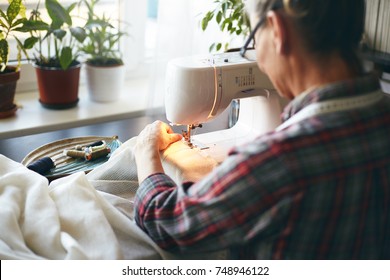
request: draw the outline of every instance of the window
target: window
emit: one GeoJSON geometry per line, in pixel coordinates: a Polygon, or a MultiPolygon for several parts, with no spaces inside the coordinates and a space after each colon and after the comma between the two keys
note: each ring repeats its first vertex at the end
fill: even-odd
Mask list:
{"type": "MultiPolygon", "coordinates": [[[[144,64],[145,57],[153,54],[154,43],[152,37],[148,36],[146,41],[145,33],[149,35],[155,30],[156,21],[155,16],[155,10],[147,10],[148,3],[151,3],[150,8],[156,4],[152,5],[152,0],[147,1],[129,0],[100,0],[99,5],[99,10],[107,16],[113,19],[113,23],[118,24],[116,19],[120,19],[121,29],[127,32],[129,36],[123,38],[121,45],[123,56],[128,72],[128,76],[140,73],[139,69],[140,65],[144,64]],[[146,30],[147,28],[151,31],[146,30]]],[[[18,92],[34,90],[37,87],[35,73],[33,67],[26,62],[22,66],[21,78],[18,83],[18,92]]],[[[35,9],[39,1],[43,17],[45,12],[44,5],[44,0],[24,0],[27,10],[28,17],[32,9],[35,9]]],[[[58,0],[62,5],[66,7],[75,2],[70,0],[58,0]]],[[[0,7],[4,12],[7,5],[7,0],[0,0],[0,7]]],[[[10,59],[16,63],[16,53],[12,52],[10,59]]],[[[16,48],[16,42],[10,42],[10,48],[16,48]]],[[[82,15],[84,11],[77,11],[82,15]]],[[[141,72],[145,74],[146,70],[141,72]]],[[[31,59],[34,56],[30,55],[31,59]]]]}
{"type": "MultiPolygon", "coordinates": [[[[163,79],[166,62],[173,57],[203,53],[207,53],[210,45],[219,36],[217,28],[208,32],[202,32],[199,25],[203,13],[213,5],[213,1],[207,0],[146,0],[142,1],[136,0],[100,0],[100,10],[112,18],[118,18],[125,23],[121,25],[121,29],[127,32],[129,36],[123,37],[121,44],[123,56],[127,70],[127,77],[144,76],[152,72],[152,76],[163,79]]],[[[18,83],[18,92],[35,90],[37,86],[35,72],[31,64],[27,63],[22,66],[21,78],[18,83]]],[[[39,1],[43,11],[45,0],[24,0],[25,4],[30,11],[35,8],[39,1]]],[[[77,0],[58,0],[65,7],[77,0]]],[[[0,8],[5,9],[7,0],[0,0],[0,8]]],[[[156,89],[161,90],[162,86],[155,82],[156,89]]]]}
{"type": "MultiPolygon", "coordinates": [[[[110,18],[114,19],[113,24],[117,25],[116,19],[123,17],[119,12],[119,0],[100,0],[99,4],[97,7],[97,13],[104,14],[110,18]]],[[[23,0],[26,7],[26,16],[29,17],[33,9],[36,9],[39,5],[41,17],[47,22],[51,22],[44,7],[44,0],[38,1],[39,0],[29,1],[23,0]]],[[[78,9],[74,9],[76,16],[72,18],[74,26],[81,26],[84,24],[83,17],[86,13],[86,7],[82,7],[78,9]]],[[[58,0],[65,8],[69,6],[74,2],[69,0],[58,0]]],[[[28,35],[24,33],[17,35],[24,40],[28,35]]],[[[11,61],[16,59],[16,53],[12,51],[11,55],[14,57],[10,57],[11,61]]],[[[5,10],[6,5],[1,3],[0,7],[5,10]]],[[[12,42],[12,47],[16,47],[16,42],[12,42]]],[[[9,0],[1,0],[1,2],[6,2],[9,0]]],[[[33,51],[29,51],[29,53],[33,53],[33,51]]]]}

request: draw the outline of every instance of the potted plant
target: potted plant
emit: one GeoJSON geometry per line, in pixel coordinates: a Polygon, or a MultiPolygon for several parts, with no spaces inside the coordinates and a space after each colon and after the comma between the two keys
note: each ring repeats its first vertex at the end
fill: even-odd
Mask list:
{"type": "Polygon", "coordinates": [[[98,15],[96,12],[96,6],[100,0],[83,0],[82,3],[87,7],[88,17],[84,28],[86,32],[86,38],[80,49],[86,56],[85,69],[86,67],[87,85],[90,97],[93,101],[102,102],[111,102],[118,99],[122,90],[125,72],[125,67],[122,59],[122,55],[120,49],[120,40],[126,33],[122,32],[113,26],[110,19],[104,15],[98,15]]]}
{"type": "Polygon", "coordinates": [[[18,32],[23,32],[22,28],[24,23],[27,19],[25,13],[26,9],[21,0],[10,0],[6,11],[0,10],[0,118],[4,118],[9,117],[15,114],[17,107],[14,103],[14,100],[16,85],[20,77],[20,68],[22,52],[28,58],[26,51],[26,48],[32,48],[31,44],[27,43],[25,48],[18,36],[18,32]],[[9,66],[9,55],[10,53],[9,40],[13,39],[17,42],[17,55],[18,63],[14,66],[9,66]]]}
{"type": "Polygon", "coordinates": [[[83,42],[85,38],[85,30],[81,27],[73,27],[71,12],[76,7],[77,3],[74,3],[65,9],[57,0],[45,0],[45,7],[51,20],[51,24],[46,24],[41,17],[38,7],[33,11],[29,20],[26,24],[26,28],[30,28],[33,39],[38,46],[36,50],[34,67],[36,71],[41,104],[45,107],[51,109],[61,109],[70,108],[76,106],[78,102],[79,79],[81,63],[78,60],[78,44],[83,42]]]}
{"type": "MultiPolygon", "coordinates": [[[[221,31],[228,33],[230,38],[237,36],[245,36],[249,34],[250,30],[250,22],[248,17],[244,9],[245,9],[243,0],[215,0],[214,2],[216,5],[214,9],[206,12],[201,21],[201,27],[204,32],[206,30],[210,22],[214,19],[220,28],[221,31]]],[[[210,46],[209,51],[211,52],[215,50],[218,51],[222,50],[227,51],[229,47],[229,42],[215,42],[210,46]]]]}

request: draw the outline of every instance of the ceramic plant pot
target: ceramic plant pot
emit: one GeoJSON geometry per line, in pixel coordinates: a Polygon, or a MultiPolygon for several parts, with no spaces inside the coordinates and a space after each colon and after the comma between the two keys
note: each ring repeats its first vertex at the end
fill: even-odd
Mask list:
{"type": "Polygon", "coordinates": [[[34,65],[36,72],[40,97],[39,100],[43,107],[51,109],[65,109],[75,107],[79,100],[78,96],[79,86],[79,80],[81,63],[76,64],[78,65],[73,66],[66,70],[50,67],[44,67],[36,64],[34,65]]]}
{"type": "Polygon", "coordinates": [[[87,83],[89,95],[90,99],[96,102],[113,102],[118,100],[122,91],[124,81],[125,73],[125,65],[109,66],[94,66],[87,63],[86,68],[87,83]]]}
{"type": "Polygon", "coordinates": [[[14,115],[18,107],[14,104],[14,99],[17,81],[19,80],[20,76],[20,72],[15,70],[17,69],[13,67],[7,67],[5,72],[0,75],[0,119],[9,117],[14,115]]]}

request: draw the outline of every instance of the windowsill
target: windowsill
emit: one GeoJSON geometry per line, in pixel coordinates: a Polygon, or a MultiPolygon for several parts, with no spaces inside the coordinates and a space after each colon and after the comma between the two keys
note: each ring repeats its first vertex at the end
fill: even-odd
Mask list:
{"type": "Polygon", "coordinates": [[[162,105],[151,107],[152,102],[149,97],[149,80],[145,78],[127,80],[119,101],[107,103],[100,103],[91,101],[85,86],[80,86],[79,95],[79,102],[77,106],[73,108],[64,110],[52,110],[42,107],[38,100],[39,96],[37,91],[22,93],[16,95],[15,102],[19,107],[14,116],[6,119],[0,119],[0,139],[16,137],[58,130],[104,122],[112,121],[141,116],[151,109],[162,110],[162,105]]]}

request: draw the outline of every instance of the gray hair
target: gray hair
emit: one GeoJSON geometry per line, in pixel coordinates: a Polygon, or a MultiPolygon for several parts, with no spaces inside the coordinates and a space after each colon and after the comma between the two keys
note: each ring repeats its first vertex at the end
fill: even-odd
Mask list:
{"type": "Polygon", "coordinates": [[[364,32],[365,14],[365,0],[244,0],[246,9],[251,19],[259,18],[277,4],[282,7],[285,14],[292,19],[295,28],[301,35],[304,44],[309,52],[315,53],[321,55],[329,54],[335,51],[339,51],[346,61],[358,67],[357,50],[364,32]]]}
{"type": "Polygon", "coordinates": [[[266,11],[270,10],[275,3],[280,2],[280,4],[286,12],[288,14],[291,16],[298,17],[302,16],[308,12],[303,7],[304,1],[300,0],[243,0],[245,4],[245,8],[247,13],[251,16],[255,15],[259,17],[263,15],[266,11]]]}

